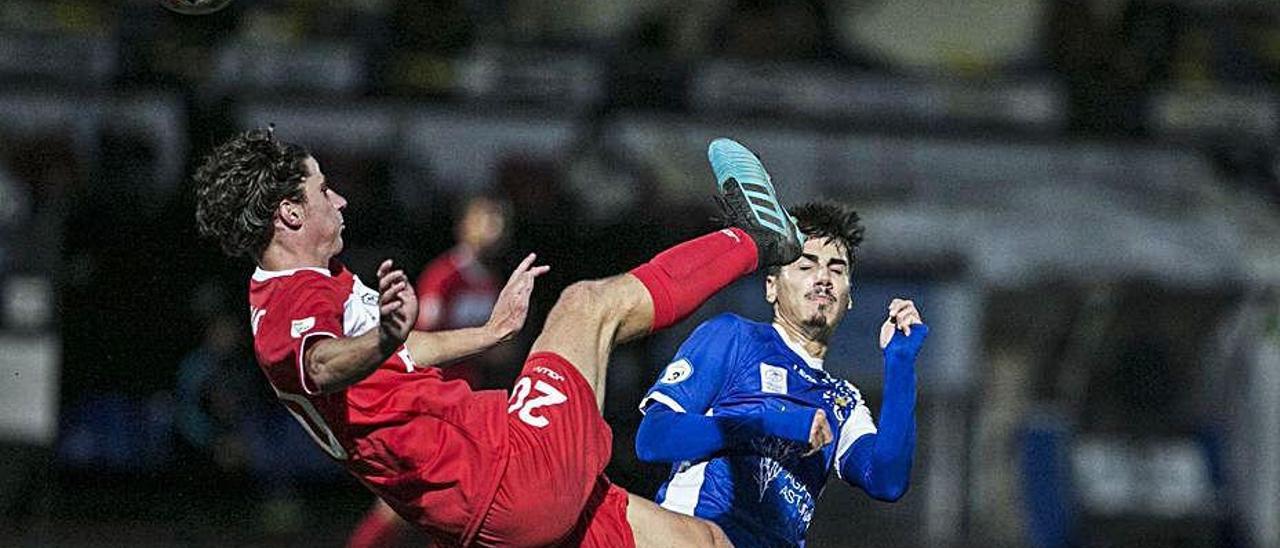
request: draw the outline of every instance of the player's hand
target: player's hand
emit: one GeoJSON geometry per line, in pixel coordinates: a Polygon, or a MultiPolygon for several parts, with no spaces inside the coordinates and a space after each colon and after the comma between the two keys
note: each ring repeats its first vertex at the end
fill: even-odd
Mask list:
{"type": "Polygon", "coordinates": [[[537,277],[549,271],[550,267],[546,265],[531,266],[536,258],[536,253],[530,253],[512,273],[498,297],[486,326],[496,335],[499,342],[510,340],[522,329],[528,314],[530,297],[537,277]]]}
{"type": "Polygon", "coordinates": [[[803,456],[807,457],[819,451],[828,444],[832,442],[834,438],[832,431],[824,410],[818,409],[816,412],[811,426],[809,440],[809,447],[803,456]]]}
{"type": "Polygon", "coordinates": [[[404,272],[394,268],[393,262],[389,259],[383,261],[377,271],[380,302],[380,333],[384,350],[392,351],[405,341],[414,325],[418,314],[418,305],[416,296],[404,272]]]}
{"type": "Polygon", "coordinates": [[[922,318],[913,301],[894,298],[888,306],[888,317],[881,327],[879,338],[879,345],[882,350],[886,348],[893,336],[895,330],[902,332],[905,336],[910,337],[913,325],[923,324],[922,318]]]}

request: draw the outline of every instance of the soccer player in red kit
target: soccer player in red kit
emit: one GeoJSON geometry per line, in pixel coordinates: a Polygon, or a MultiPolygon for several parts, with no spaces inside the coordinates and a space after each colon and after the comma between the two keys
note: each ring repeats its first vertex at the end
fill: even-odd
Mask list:
{"type": "MultiPolygon", "coordinates": [[[[735,226],[672,247],[627,274],[569,285],[555,303],[511,393],[472,390],[462,381],[444,381],[435,369],[417,365],[447,361],[496,345],[499,331],[481,328],[429,333],[413,330],[418,303],[404,273],[385,260],[377,270],[376,290],[366,286],[334,258],[341,251],[344,199],[329,186],[315,159],[302,147],[278,141],[271,131],[252,130],[214,149],[196,173],[197,220],[201,233],[218,239],[225,252],[252,257],[258,264],[249,288],[256,356],[277,395],[322,448],[400,514],[443,544],[494,546],[701,546],[729,544],[717,525],[669,511],[616,487],[602,474],[611,452],[611,433],[600,413],[609,355],[614,345],[666,327],[686,316],[719,289],[762,265],[783,265],[798,258],[803,238],[777,199],[770,181],[757,159],[738,144],[717,139],[710,152],[726,216],[735,226]]],[[[526,297],[538,272],[531,255],[511,274],[508,290],[526,297]]]]}

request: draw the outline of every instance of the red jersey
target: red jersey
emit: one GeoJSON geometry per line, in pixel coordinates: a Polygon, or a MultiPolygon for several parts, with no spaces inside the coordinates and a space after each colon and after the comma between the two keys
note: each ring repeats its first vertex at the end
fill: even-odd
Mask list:
{"type": "Polygon", "coordinates": [[[499,293],[498,279],[476,259],[475,254],[462,247],[455,247],[428,263],[416,281],[415,288],[419,301],[419,315],[415,329],[428,330],[455,329],[483,325],[488,319],[499,293]]]}
{"type": "Polygon", "coordinates": [[[302,366],[306,346],[324,338],[357,336],[377,327],[379,294],[335,261],[329,269],[307,268],[276,272],[259,269],[253,274],[249,295],[255,355],[280,400],[326,452],[406,518],[421,526],[438,539],[456,545],[467,543],[475,534],[493,498],[507,458],[507,395],[501,391],[472,392],[463,381],[445,381],[436,367],[419,367],[403,345],[363,381],[331,394],[320,394],[302,366]]]}

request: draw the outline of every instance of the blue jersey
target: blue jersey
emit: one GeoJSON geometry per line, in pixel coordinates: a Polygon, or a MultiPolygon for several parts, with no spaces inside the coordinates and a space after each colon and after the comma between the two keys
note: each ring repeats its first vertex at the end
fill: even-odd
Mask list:
{"type": "Polygon", "coordinates": [[[654,405],[664,405],[677,412],[718,416],[758,413],[762,410],[783,411],[800,407],[824,410],[837,439],[809,457],[801,457],[807,446],[764,435],[744,445],[717,453],[708,459],[674,463],[669,477],[657,493],[657,502],[666,509],[715,521],[737,546],[801,545],[829,473],[858,438],[876,432],[876,427],[859,391],[849,382],[832,377],[824,371],[821,361],[811,357],[800,347],[791,345],[773,324],[753,322],[731,314],[722,314],[699,326],[685,342],[641,403],[642,411],[654,405]]]}

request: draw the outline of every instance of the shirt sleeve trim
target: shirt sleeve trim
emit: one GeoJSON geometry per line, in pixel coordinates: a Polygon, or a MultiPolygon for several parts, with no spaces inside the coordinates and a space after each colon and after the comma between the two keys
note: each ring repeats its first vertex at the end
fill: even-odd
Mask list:
{"type": "Polygon", "coordinates": [[[297,351],[297,365],[300,385],[306,394],[311,395],[319,395],[323,392],[311,382],[305,370],[304,358],[308,343],[313,337],[336,338],[338,337],[331,333],[318,331],[305,334],[299,343],[297,351]]]}
{"type": "Polygon", "coordinates": [[[856,442],[864,436],[878,433],[873,421],[867,420],[863,424],[859,424],[859,419],[855,416],[849,418],[842,426],[839,439],[837,446],[836,460],[837,464],[836,468],[838,476],[843,479],[842,469],[845,457],[849,450],[856,442]]]}
{"type": "Polygon", "coordinates": [[[648,403],[652,401],[660,403],[665,405],[674,411],[682,413],[687,412],[683,406],[666,394],[656,391],[652,391],[640,402],[639,407],[640,412],[644,414],[648,403]]]}

